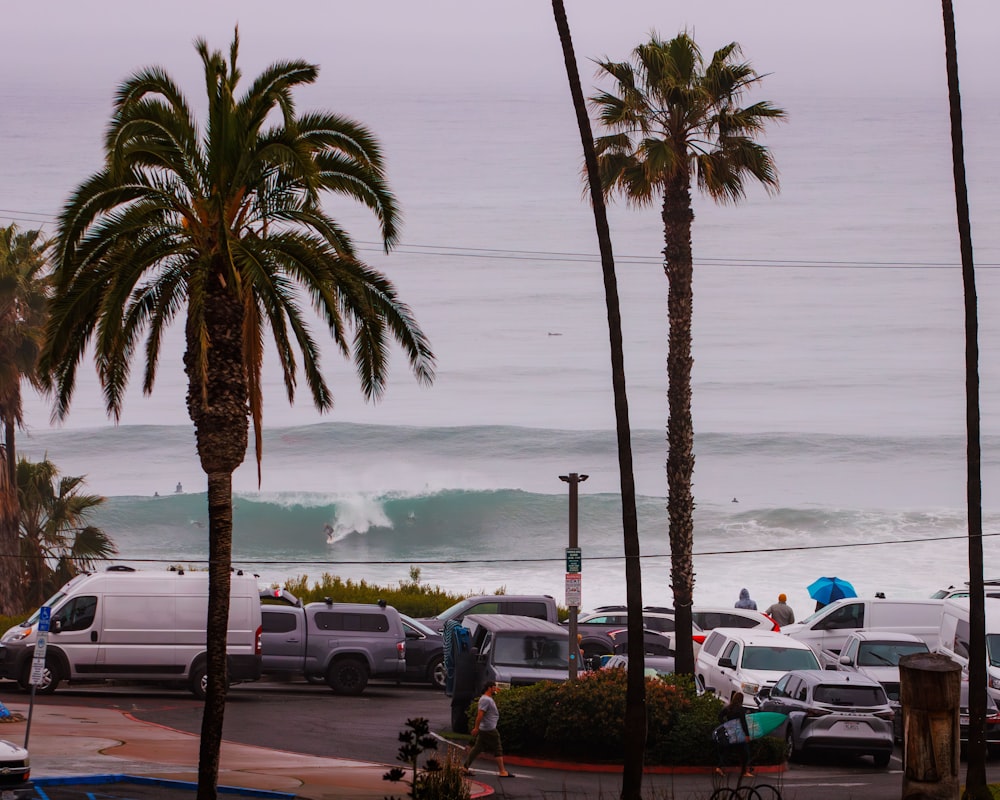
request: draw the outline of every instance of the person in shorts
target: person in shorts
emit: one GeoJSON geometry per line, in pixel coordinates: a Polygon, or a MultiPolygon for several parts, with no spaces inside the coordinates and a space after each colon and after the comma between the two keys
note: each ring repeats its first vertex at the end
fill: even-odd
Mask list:
{"type": "Polygon", "coordinates": [[[480,753],[485,751],[494,755],[497,763],[499,777],[514,777],[505,768],[503,760],[502,744],[497,727],[499,719],[499,712],[493,697],[496,691],[496,682],[490,681],[484,686],[478,705],[476,720],[471,732],[475,739],[463,765],[467,773],[471,764],[480,753]]]}

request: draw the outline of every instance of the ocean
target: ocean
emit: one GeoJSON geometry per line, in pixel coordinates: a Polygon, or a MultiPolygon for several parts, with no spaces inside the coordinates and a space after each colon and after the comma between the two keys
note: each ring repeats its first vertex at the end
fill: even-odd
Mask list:
{"type": "MultiPolygon", "coordinates": [[[[384,401],[364,404],[351,368],[329,347],[325,367],[338,401],[332,414],[320,418],[303,395],[289,408],[276,369],[266,368],[263,478],[258,486],[252,452],[235,477],[234,564],[260,574],[262,584],[327,573],[392,585],[419,567],[421,580],[457,592],[547,592],[562,601],[569,498],[560,474],[585,473],[578,500],[584,607],[624,601],[621,517],[605,308],[592,216],[581,198],[579,141],[567,92],[558,80],[529,85],[376,87],[340,76],[309,90],[309,104],[333,108],[367,123],[383,141],[404,216],[402,245],[388,257],[379,252],[372,223],[351,207],[330,206],[361,243],[367,258],[391,277],[430,338],[439,362],[435,386],[418,387],[397,357],[384,401]]],[[[900,95],[769,92],[767,81],[759,93],[785,107],[790,119],[765,135],[781,170],[782,192],[775,198],[754,190],[741,206],[720,208],[696,198],[694,236],[695,601],[701,606],[732,605],[743,586],[765,607],[783,591],[800,614],[811,606],[805,587],[822,574],[847,578],[865,596],[919,597],[966,579],[964,328],[946,103],[939,89],[900,95]]],[[[113,536],[122,562],[154,568],[203,562],[207,552],[204,484],[185,410],[180,329],[165,341],[156,389],[148,399],[133,385],[119,426],[108,423],[94,378],[83,368],[69,419],[52,426],[47,401],[28,392],[21,455],[50,458],[108,499],[94,519],[113,536]]],[[[622,306],[646,604],[671,604],[665,482],[666,283],[659,260],[662,234],[656,210],[635,211],[616,203],[611,218],[622,306]]],[[[0,140],[7,150],[0,216],[49,229],[67,193],[95,167],[112,85],[92,85],[69,96],[54,82],[40,94],[2,85],[9,114],[0,117],[0,140]]],[[[1000,152],[994,143],[1000,112],[989,98],[972,95],[964,108],[980,318],[986,569],[999,576],[1000,384],[1000,152]]]]}

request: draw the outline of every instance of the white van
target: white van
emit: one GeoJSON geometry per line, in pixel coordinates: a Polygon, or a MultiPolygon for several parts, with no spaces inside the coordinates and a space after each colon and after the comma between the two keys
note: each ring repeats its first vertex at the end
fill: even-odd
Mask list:
{"type": "MultiPolygon", "coordinates": [[[[153,682],[179,682],[187,685],[196,696],[203,699],[206,686],[206,634],[208,595],[208,572],[142,571],[114,566],[103,572],[77,575],[44,604],[52,609],[42,683],[35,687],[38,693],[53,693],[61,681],[84,681],[119,680],[153,682]]],[[[258,585],[255,576],[236,571],[231,576],[230,610],[227,642],[229,683],[236,683],[260,678],[262,622],[258,585]]],[[[38,629],[39,611],[28,620],[8,630],[0,639],[0,677],[16,680],[24,690],[30,689],[29,678],[38,629]]]]}
{"type": "MultiPolygon", "coordinates": [[[[945,599],[940,632],[940,643],[937,649],[965,667],[968,663],[968,653],[970,633],[969,616],[969,598],[945,599]]],[[[986,597],[985,602],[985,631],[986,635],[988,692],[994,700],[1000,701],[1000,599],[986,597]]]]}
{"type": "Polygon", "coordinates": [[[925,641],[931,650],[938,648],[944,600],[937,599],[904,600],[845,598],[831,603],[800,622],[782,627],[782,632],[809,645],[822,658],[825,650],[838,655],[850,633],[857,631],[866,630],[889,631],[914,635],[925,641]]]}

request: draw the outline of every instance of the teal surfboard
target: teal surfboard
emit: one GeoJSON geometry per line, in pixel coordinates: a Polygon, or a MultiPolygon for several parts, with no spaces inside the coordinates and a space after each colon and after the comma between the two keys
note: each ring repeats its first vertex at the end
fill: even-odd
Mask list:
{"type": "Polygon", "coordinates": [[[713,732],[712,736],[713,740],[720,744],[734,745],[766,736],[782,725],[788,717],[784,714],[773,712],[759,712],[747,714],[747,728],[749,732],[749,738],[744,732],[740,719],[730,720],[718,726],[713,732]]]}

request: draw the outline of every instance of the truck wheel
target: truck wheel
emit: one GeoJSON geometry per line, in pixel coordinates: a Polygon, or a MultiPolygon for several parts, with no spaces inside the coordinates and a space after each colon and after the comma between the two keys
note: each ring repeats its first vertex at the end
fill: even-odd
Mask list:
{"type": "MultiPolygon", "coordinates": [[[[54,693],[63,677],[61,668],[56,660],[51,658],[46,658],[41,681],[35,688],[36,694],[50,694],[54,693]]],[[[24,691],[30,691],[31,660],[29,658],[25,665],[18,683],[24,691]]]]}
{"type": "Polygon", "coordinates": [[[428,669],[428,678],[433,687],[440,690],[444,690],[446,685],[447,675],[447,671],[444,662],[443,656],[433,659],[428,669]]]}
{"type": "Polygon", "coordinates": [[[877,768],[884,768],[889,765],[891,757],[891,752],[881,752],[873,755],[874,766],[877,768]]]}
{"type": "Polygon", "coordinates": [[[199,663],[192,669],[190,677],[190,689],[195,698],[199,700],[205,700],[207,693],[207,665],[204,663],[199,663]]]}
{"type": "Polygon", "coordinates": [[[362,694],[367,685],[369,676],[367,664],[356,658],[344,658],[335,662],[330,668],[327,675],[327,684],[338,694],[355,696],[362,694]]]}

